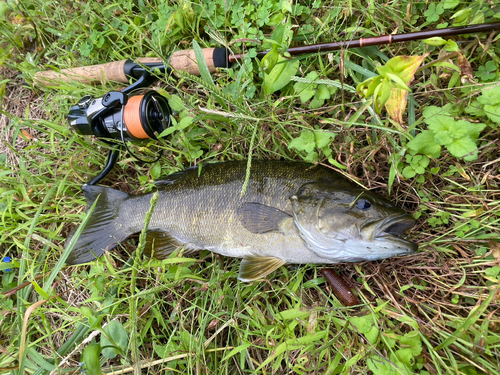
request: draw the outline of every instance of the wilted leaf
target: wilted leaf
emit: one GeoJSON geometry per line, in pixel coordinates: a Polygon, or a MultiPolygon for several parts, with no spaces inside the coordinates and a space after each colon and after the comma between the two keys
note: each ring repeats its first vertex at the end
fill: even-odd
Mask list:
{"type": "MultiPolygon", "coordinates": [[[[390,65],[393,66],[393,70],[402,69],[401,73],[398,75],[403,83],[405,83],[407,87],[414,78],[414,74],[427,55],[422,56],[399,56],[388,61],[395,61],[390,65]]],[[[403,115],[407,105],[408,91],[397,88],[391,88],[391,90],[389,98],[385,104],[386,109],[392,119],[401,125],[403,125],[403,115]]]]}
{"type": "Polygon", "coordinates": [[[468,78],[470,82],[475,82],[474,80],[472,68],[466,57],[459,53],[458,56],[457,60],[457,64],[460,69],[461,73],[461,76],[464,77],[464,76],[468,78]]]}
{"type": "Polygon", "coordinates": [[[392,119],[398,123],[398,124],[403,125],[403,115],[406,108],[407,103],[408,91],[395,88],[392,88],[390,96],[388,100],[385,105],[387,111],[392,119]]]}
{"type": "Polygon", "coordinates": [[[428,55],[426,54],[422,56],[397,56],[389,60],[386,64],[386,66],[391,68],[401,79],[404,82],[408,85],[413,79],[413,75],[418,68],[426,57],[428,55]]]}

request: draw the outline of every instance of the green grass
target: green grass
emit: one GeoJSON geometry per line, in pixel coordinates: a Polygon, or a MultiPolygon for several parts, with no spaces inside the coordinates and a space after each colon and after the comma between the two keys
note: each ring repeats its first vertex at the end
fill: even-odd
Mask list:
{"type": "MultiPolygon", "coordinates": [[[[227,44],[235,52],[267,49],[274,28],[289,16],[296,43],[319,42],[436,27],[441,24],[488,22],[500,18],[500,8],[492,3],[424,2],[343,2],[323,1],[295,4],[258,0],[254,2],[215,2],[113,1],[0,1],[0,218],[0,257],[13,257],[12,272],[0,271],[0,374],[77,373],[84,349],[88,374],[103,373],[232,374],[499,374],[500,340],[498,289],[500,281],[500,199],[499,120],[494,103],[483,93],[500,82],[500,42],[497,34],[456,38],[460,51],[470,63],[475,82],[462,81],[455,70],[432,63],[449,53],[421,41],[301,57],[296,77],[278,92],[264,96],[263,85],[266,79],[257,61],[249,59],[211,77],[165,76],[154,86],[176,104],[175,120],[189,124],[156,143],[165,156],[154,166],[141,163],[124,153],[103,184],[130,193],[150,192],[153,179],[199,163],[252,158],[301,160],[306,159],[330,165],[395,202],[419,219],[409,235],[422,249],[418,255],[375,262],[335,265],[334,269],[352,285],[362,304],[345,308],[331,292],[317,265],[283,266],[262,282],[242,283],[236,279],[240,261],[205,252],[187,257],[177,253],[162,261],[143,256],[138,236],[111,254],[85,266],[61,268],[66,235],[86,218],[80,185],[94,177],[105,163],[108,146],[100,140],[73,134],[65,120],[68,109],[84,95],[100,96],[123,85],[88,86],[74,82],[52,87],[31,87],[33,75],[39,70],[75,67],[145,56],[168,57],[173,50],[193,48],[193,39],[203,48],[227,44]],[[417,71],[402,125],[390,119],[384,110],[377,116],[369,101],[352,92],[358,84],[380,73],[375,69],[398,55],[422,55],[428,52],[423,70],[417,71]],[[478,158],[468,161],[452,155],[444,146],[428,163],[419,163],[430,151],[420,147],[411,155],[407,143],[429,128],[421,113],[429,106],[443,107],[452,102],[456,124],[461,120],[486,124],[473,146],[478,148],[478,158]],[[303,102],[294,88],[303,88],[311,71],[321,79],[310,87],[338,87],[318,108],[309,101],[303,102]]],[[[461,139],[456,127],[449,133],[461,139]]],[[[455,54],[449,62],[458,65],[455,54]]]]}

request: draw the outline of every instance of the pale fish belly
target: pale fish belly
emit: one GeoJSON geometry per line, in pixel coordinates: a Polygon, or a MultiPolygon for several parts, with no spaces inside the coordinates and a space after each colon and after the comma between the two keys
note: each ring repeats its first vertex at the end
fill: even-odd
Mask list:
{"type": "Polygon", "coordinates": [[[253,256],[274,257],[282,259],[287,263],[301,264],[306,263],[326,264],[332,262],[327,259],[318,256],[311,251],[305,244],[298,231],[292,218],[283,223],[279,232],[274,232],[259,234],[255,234],[247,231],[244,227],[240,226],[226,231],[221,242],[213,245],[203,247],[206,249],[225,256],[243,258],[247,256],[253,256]]]}

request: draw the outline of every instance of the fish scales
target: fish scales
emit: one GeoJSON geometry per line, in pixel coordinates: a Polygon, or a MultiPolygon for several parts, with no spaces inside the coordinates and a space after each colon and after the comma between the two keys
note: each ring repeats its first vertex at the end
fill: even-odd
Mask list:
{"type": "MultiPolygon", "coordinates": [[[[311,164],[292,162],[279,162],[280,170],[275,169],[276,162],[254,162],[251,169],[250,179],[244,195],[241,194],[246,171],[241,162],[227,162],[204,165],[199,176],[197,168],[189,169],[174,183],[159,187],[159,198],[150,222],[149,228],[165,231],[189,248],[210,250],[226,256],[237,257],[253,254],[265,256],[278,256],[290,263],[298,262],[294,252],[300,252],[300,256],[304,263],[325,263],[325,259],[319,257],[310,251],[300,239],[298,231],[290,230],[285,237],[282,233],[270,233],[256,234],[245,230],[237,216],[237,209],[245,202],[252,202],[274,207],[292,216],[292,209],[289,197],[295,193],[302,184],[322,178],[336,178],[336,174],[324,169],[311,169],[311,164]]],[[[120,215],[134,224],[133,232],[142,230],[145,214],[149,208],[150,195],[129,197],[130,204],[124,205],[126,212],[120,215]]],[[[162,259],[164,254],[155,254],[162,259]]]]}
{"type": "MultiPolygon", "coordinates": [[[[157,182],[159,197],[149,224],[147,238],[147,252],[160,259],[167,257],[175,248],[182,246],[188,251],[205,249],[227,256],[244,258],[240,268],[240,279],[246,281],[261,278],[286,263],[326,263],[379,259],[415,251],[416,245],[399,237],[403,231],[414,225],[414,219],[384,199],[364,190],[331,169],[301,162],[253,161],[246,191],[241,195],[247,169],[247,161],[207,164],[200,169],[196,167],[171,175],[157,182]]],[[[114,247],[129,236],[142,230],[146,213],[149,209],[152,193],[134,196],[100,186],[85,186],[83,190],[89,205],[99,198],[96,208],[66,263],[75,264],[89,261],[114,247]]]]}

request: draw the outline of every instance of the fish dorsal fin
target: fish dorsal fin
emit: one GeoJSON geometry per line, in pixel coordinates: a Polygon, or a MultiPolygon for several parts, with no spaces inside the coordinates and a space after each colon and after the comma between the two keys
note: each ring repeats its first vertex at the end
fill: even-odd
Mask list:
{"type": "Polygon", "coordinates": [[[194,171],[198,169],[198,166],[193,166],[185,169],[181,171],[173,173],[169,175],[160,177],[156,180],[154,182],[156,188],[160,188],[171,185],[186,177],[195,173],[194,171]]]}
{"type": "Polygon", "coordinates": [[[290,215],[278,209],[263,204],[250,202],[246,202],[237,211],[242,225],[249,231],[253,233],[260,234],[272,231],[279,231],[281,222],[291,217],[290,215]]]}
{"type": "Polygon", "coordinates": [[[184,244],[181,243],[167,232],[160,230],[148,230],[146,234],[146,242],[144,252],[148,256],[152,255],[157,259],[165,259],[175,250],[184,244]]]}
{"type": "Polygon", "coordinates": [[[245,282],[252,281],[263,278],[283,265],[287,263],[285,260],[276,257],[264,256],[252,256],[254,255],[244,257],[241,263],[240,268],[238,280],[245,282]]]}

